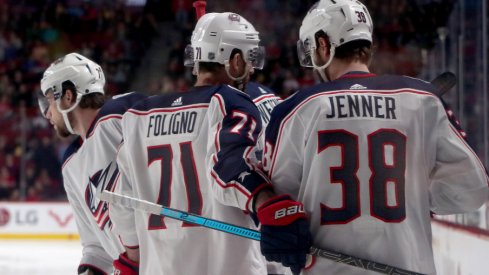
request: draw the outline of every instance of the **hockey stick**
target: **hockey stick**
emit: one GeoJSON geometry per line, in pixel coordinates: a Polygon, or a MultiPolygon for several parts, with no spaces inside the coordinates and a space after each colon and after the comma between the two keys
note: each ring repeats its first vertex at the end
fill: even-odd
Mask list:
{"type": "Polygon", "coordinates": [[[439,75],[434,79],[430,83],[435,87],[435,91],[434,94],[440,97],[456,85],[457,81],[457,78],[455,74],[451,72],[447,71],[439,75]]]}
{"type": "MultiPolygon", "coordinates": [[[[147,201],[115,193],[108,191],[104,191],[100,196],[100,200],[147,212],[156,215],[163,216],[217,230],[238,236],[259,241],[261,237],[261,233],[255,230],[196,215],[190,213],[160,205],[147,201]]],[[[329,250],[311,247],[310,251],[310,255],[316,256],[372,271],[384,274],[399,275],[423,275],[423,274],[410,271],[387,265],[376,262],[355,257],[329,250]]]]}

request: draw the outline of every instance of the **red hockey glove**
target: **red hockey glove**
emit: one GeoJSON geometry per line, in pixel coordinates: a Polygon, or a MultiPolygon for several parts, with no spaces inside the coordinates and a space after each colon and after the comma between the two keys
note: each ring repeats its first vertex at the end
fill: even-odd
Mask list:
{"type": "Polygon", "coordinates": [[[114,270],[114,275],[137,275],[139,272],[139,263],[133,261],[128,258],[126,253],[122,253],[121,255],[120,253],[119,259],[118,259],[113,262],[114,270]]]}
{"type": "Polygon", "coordinates": [[[299,202],[292,200],[288,195],[280,195],[272,198],[258,208],[257,213],[258,219],[261,224],[261,239],[260,244],[262,253],[268,261],[280,262],[285,266],[291,268],[293,274],[299,274],[301,270],[306,265],[306,258],[312,243],[312,238],[303,205],[299,202]]]}

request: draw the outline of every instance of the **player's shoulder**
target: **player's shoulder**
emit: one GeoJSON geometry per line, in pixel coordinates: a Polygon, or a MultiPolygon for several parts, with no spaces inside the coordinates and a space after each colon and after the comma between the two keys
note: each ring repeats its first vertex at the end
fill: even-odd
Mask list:
{"type": "Polygon", "coordinates": [[[243,112],[258,118],[261,116],[255,104],[250,96],[246,93],[232,86],[228,85],[221,85],[221,87],[214,97],[218,100],[222,112],[226,114],[230,114],[236,110],[243,112]]]}
{"type": "Polygon", "coordinates": [[[103,105],[98,114],[98,117],[102,117],[110,115],[123,115],[128,109],[139,101],[147,98],[147,95],[141,93],[135,92],[131,92],[123,94],[114,96],[103,105]]]}
{"type": "Polygon", "coordinates": [[[256,82],[250,82],[246,84],[245,89],[245,93],[246,93],[253,99],[266,95],[275,95],[274,91],[268,87],[263,85],[256,82]]]}
{"type": "Polygon", "coordinates": [[[82,145],[83,144],[83,140],[81,137],[77,136],[70,144],[65,151],[63,155],[63,159],[62,162],[63,166],[67,163],[72,156],[77,152],[82,145]]]}
{"type": "Polygon", "coordinates": [[[213,95],[219,90],[220,86],[202,86],[198,87],[194,87],[184,92],[171,92],[159,95],[150,96],[138,102],[132,106],[129,112],[134,113],[146,112],[154,109],[169,108],[176,108],[198,106],[203,106],[209,103],[213,95]]]}
{"type": "Polygon", "coordinates": [[[434,93],[435,89],[431,83],[421,79],[403,75],[393,75],[389,74],[383,75],[378,75],[367,72],[349,72],[338,79],[334,81],[314,86],[311,89],[316,92],[331,91],[339,92],[350,91],[412,91],[434,93]]]}
{"type": "Polygon", "coordinates": [[[231,107],[238,105],[249,104],[253,104],[253,102],[250,96],[246,93],[232,86],[228,85],[220,85],[220,89],[216,92],[215,96],[219,97],[223,102],[226,106],[226,108],[231,107]]]}
{"type": "Polygon", "coordinates": [[[276,106],[272,112],[272,118],[275,120],[284,118],[290,113],[297,107],[305,102],[318,96],[323,93],[326,93],[337,90],[339,87],[330,81],[325,83],[321,83],[316,85],[301,89],[297,91],[285,99],[279,104],[276,106]]]}
{"type": "Polygon", "coordinates": [[[406,89],[414,90],[424,92],[435,93],[435,87],[429,82],[418,78],[402,75],[384,75],[378,77],[376,81],[385,86],[384,90],[385,89],[399,90],[406,89]]]}

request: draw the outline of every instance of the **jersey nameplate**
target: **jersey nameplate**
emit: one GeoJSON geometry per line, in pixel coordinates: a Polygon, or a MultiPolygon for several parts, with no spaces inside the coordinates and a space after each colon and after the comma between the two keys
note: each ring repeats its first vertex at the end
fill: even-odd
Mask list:
{"type": "Polygon", "coordinates": [[[196,121],[199,114],[195,111],[183,111],[169,114],[154,114],[149,117],[147,128],[147,137],[184,134],[193,133],[195,129],[196,121]]]}
{"type": "Polygon", "coordinates": [[[399,97],[391,95],[387,96],[383,95],[359,94],[341,94],[339,95],[332,95],[327,97],[326,102],[328,105],[328,109],[326,113],[326,118],[330,120],[347,119],[355,118],[356,119],[372,119],[395,120],[399,119],[399,111],[397,107],[399,106],[399,97]]]}

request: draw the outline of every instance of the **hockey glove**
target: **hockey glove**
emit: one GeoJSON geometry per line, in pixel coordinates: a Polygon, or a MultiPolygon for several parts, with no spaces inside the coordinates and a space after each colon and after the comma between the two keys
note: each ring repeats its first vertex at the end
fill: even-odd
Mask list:
{"type": "Polygon", "coordinates": [[[114,275],[137,275],[139,272],[139,263],[133,261],[128,258],[126,253],[122,253],[121,255],[120,253],[119,259],[118,259],[113,262],[114,270],[114,275]]]}
{"type": "Polygon", "coordinates": [[[306,265],[306,258],[312,243],[312,237],[309,228],[309,224],[305,214],[303,205],[299,202],[293,200],[287,195],[280,195],[270,199],[257,210],[257,215],[261,225],[261,239],[260,244],[262,253],[268,261],[273,261],[282,263],[285,267],[290,267],[293,274],[299,274],[301,270],[306,265]]]}

